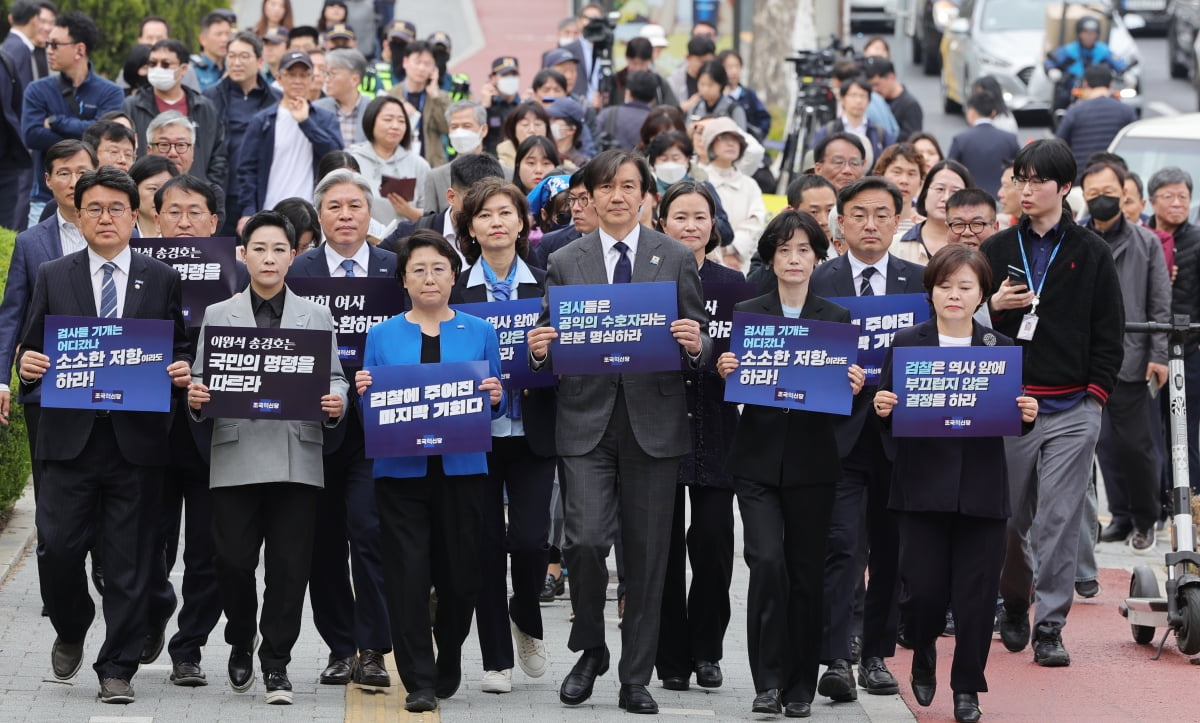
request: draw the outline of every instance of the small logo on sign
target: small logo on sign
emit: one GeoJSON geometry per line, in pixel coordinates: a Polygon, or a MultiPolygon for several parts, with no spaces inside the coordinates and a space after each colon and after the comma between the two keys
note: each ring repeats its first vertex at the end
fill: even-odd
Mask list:
{"type": "Polygon", "coordinates": [[[281,400],[265,399],[260,399],[252,402],[252,409],[262,413],[280,414],[282,410],[281,400]]]}
{"type": "Polygon", "coordinates": [[[110,402],[118,404],[123,404],[123,390],[106,391],[97,389],[92,392],[92,403],[99,403],[110,402]]]}
{"type": "Polygon", "coordinates": [[[806,400],[806,391],[802,390],[790,390],[777,387],[774,391],[774,401],[785,401],[803,404],[806,400]]]}
{"type": "Polygon", "coordinates": [[[631,362],[631,356],[627,355],[614,354],[612,355],[605,355],[602,360],[602,363],[609,366],[621,366],[631,362]]]}
{"type": "Polygon", "coordinates": [[[942,419],[944,426],[953,429],[966,429],[970,427],[972,423],[972,420],[964,417],[950,417],[942,419]]]}
{"type": "Polygon", "coordinates": [[[431,435],[427,435],[417,438],[417,445],[425,449],[431,449],[440,446],[444,443],[444,439],[440,437],[436,437],[431,435]]]}
{"type": "Polygon", "coordinates": [[[339,360],[345,361],[348,360],[358,360],[358,351],[356,347],[344,346],[338,346],[338,354],[339,360]]]}

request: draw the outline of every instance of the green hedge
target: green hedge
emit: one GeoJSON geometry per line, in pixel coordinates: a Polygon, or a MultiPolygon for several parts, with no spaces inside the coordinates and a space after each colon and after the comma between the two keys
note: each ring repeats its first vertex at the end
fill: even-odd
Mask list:
{"type": "MultiPolygon", "coordinates": [[[[9,425],[0,427],[0,515],[6,518],[14,503],[21,497],[31,470],[31,464],[25,423],[20,405],[13,403],[10,412],[9,425]]],[[[0,296],[7,278],[15,241],[15,232],[0,227],[0,296]]]]}

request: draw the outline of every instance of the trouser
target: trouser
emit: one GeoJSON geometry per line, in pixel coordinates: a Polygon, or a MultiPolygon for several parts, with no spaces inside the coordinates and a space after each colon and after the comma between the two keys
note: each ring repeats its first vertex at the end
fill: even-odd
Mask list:
{"type": "Polygon", "coordinates": [[[1145,382],[1118,381],[1104,407],[1096,453],[1114,521],[1120,519],[1143,531],[1151,529],[1158,520],[1160,509],[1158,462],[1149,426],[1150,399],[1145,382]]]}
{"type": "Polygon", "coordinates": [[[34,181],[33,166],[21,167],[10,159],[5,159],[0,165],[0,226],[20,233],[28,228],[30,198],[34,181]]]}
{"type": "Polygon", "coordinates": [[[291,651],[300,633],[304,596],[309,577],[313,534],[312,521],[320,489],[310,485],[281,482],[213,488],[211,492],[217,580],[226,617],[225,639],[230,645],[246,648],[253,646],[256,627],[261,631],[260,662],[262,670],[285,670],[291,659],[291,651]],[[257,625],[258,597],[255,575],[258,565],[260,548],[264,548],[264,583],[261,620],[257,625]]]}
{"type": "Polygon", "coordinates": [[[1099,538],[1098,521],[1098,498],[1095,465],[1085,495],[1079,529],[1079,544],[1075,577],[1076,582],[1094,581],[1098,579],[1098,566],[1096,562],[1095,549],[1099,538]]]}
{"type": "Polygon", "coordinates": [[[1066,411],[1040,414],[1034,429],[1024,436],[1005,438],[1012,513],[1007,530],[1005,561],[1000,582],[1000,591],[1010,612],[1023,613],[1031,603],[1036,605],[1035,626],[1063,626],[1072,603],[1078,550],[1080,521],[1101,419],[1101,405],[1094,398],[1086,397],[1079,403],[1066,411]]]}

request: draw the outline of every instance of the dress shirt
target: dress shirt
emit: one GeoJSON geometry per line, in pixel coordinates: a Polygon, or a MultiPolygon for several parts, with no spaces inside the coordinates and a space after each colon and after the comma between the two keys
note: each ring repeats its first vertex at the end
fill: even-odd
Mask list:
{"type": "MultiPolygon", "coordinates": [[[[516,299],[517,288],[522,284],[537,284],[536,279],[525,262],[518,257],[514,259],[517,267],[512,287],[512,299],[516,299]]],[[[495,301],[490,285],[487,286],[482,263],[478,262],[470,267],[467,283],[468,288],[485,284],[487,301],[495,301]]]]}
{"type": "Polygon", "coordinates": [[[867,264],[857,258],[851,251],[847,256],[850,264],[854,286],[857,294],[861,287],[862,279],[862,271],[868,266],[872,266],[877,272],[868,280],[876,297],[886,295],[887,268],[890,255],[886,254],[874,264],[867,264]]]}
{"type": "MultiPolygon", "coordinates": [[[[340,264],[348,258],[341,255],[326,242],[325,247],[325,256],[331,277],[339,278],[347,276],[345,270],[340,264]]],[[[369,275],[368,267],[370,256],[368,243],[364,241],[356,253],[350,259],[354,261],[354,273],[356,277],[365,277],[369,275]]]]}
{"type": "Polygon", "coordinates": [[[640,224],[633,227],[633,230],[623,239],[617,239],[611,236],[602,228],[598,229],[604,255],[604,260],[608,282],[612,284],[616,265],[622,254],[613,247],[618,241],[622,241],[629,247],[627,252],[631,267],[635,262],[640,234],[640,224]]]}
{"type": "Polygon", "coordinates": [[[87,247],[86,241],[83,236],[77,225],[67,220],[62,216],[61,211],[57,211],[58,227],[63,256],[83,250],[87,247]]]}
{"type": "Polygon", "coordinates": [[[103,283],[103,265],[110,261],[115,264],[117,268],[112,274],[117,296],[117,317],[123,317],[124,305],[132,255],[132,251],[127,245],[117,256],[110,260],[104,258],[89,248],[87,253],[97,316],[102,305],[101,298],[103,283]]]}
{"type": "Polygon", "coordinates": [[[251,288],[251,303],[257,328],[280,329],[286,291],[286,285],[281,291],[269,299],[265,299],[260,296],[251,288]]]}

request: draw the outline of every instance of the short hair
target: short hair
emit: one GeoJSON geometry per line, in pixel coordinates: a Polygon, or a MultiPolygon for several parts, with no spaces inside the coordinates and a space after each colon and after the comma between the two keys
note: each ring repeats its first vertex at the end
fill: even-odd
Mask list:
{"type": "Polygon", "coordinates": [[[196,140],[196,131],[195,126],[189,118],[176,110],[169,110],[160,113],[152,119],[147,127],[146,133],[147,145],[151,143],[151,138],[160,130],[172,126],[179,126],[187,129],[190,137],[190,142],[194,144],[196,140]]]}
{"type": "Polygon", "coordinates": [[[841,82],[839,89],[839,97],[844,98],[850,90],[857,87],[865,92],[869,97],[872,92],[870,84],[866,76],[858,75],[841,82]]]}
{"type": "Polygon", "coordinates": [[[175,55],[181,65],[189,62],[190,53],[186,46],[181,42],[177,40],[166,38],[156,42],[151,46],[150,51],[163,50],[169,51],[175,55]]]}
{"type": "Polygon", "coordinates": [[[726,60],[731,57],[736,58],[738,61],[739,65],[744,65],[744,61],[740,53],[733,49],[727,49],[719,52],[716,58],[723,66],[726,60]]]}
{"type": "Polygon", "coordinates": [[[318,180],[339,169],[347,169],[361,174],[361,167],[356,158],[348,151],[340,149],[327,152],[318,160],[317,176],[318,180]]]}
{"type": "Polygon", "coordinates": [[[865,176],[847,184],[838,192],[837,201],[837,211],[838,215],[845,215],[845,206],[857,196],[864,192],[879,190],[888,192],[892,197],[895,213],[900,213],[902,206],[902,195],[898,188],[888,180],[878,176],[865,176]]]}
{"type": "Polygon", "coordinates": [[[283,230],[290,246],[295,251],[298,246],[298,241],[296,229],[286,215],[274,210],[262,210],[251,216],[244,226],[240,241],[241,245],[247,246],[253,234],[261,228],[273,227],[283,230]]]}
{"type": "Polygon", "coordinates": [[[804,232],[818,260],[824,260],[828,256],[829,240],[814,216],[807,212],[794,209],[786,209],[775,216],[767,225],[759,238],[757,251],[764,265],[771,266],[777,247],[788,242],[797,230],[804,232]]]}
{"type": "Polygon", "coordinates": [[[461,271],[462,259],[441,234],[430,229],[416,229],[410,236],[401,240],[396,249],[397,258],[396,263],[396,277],[402,284],[406,271],[407,263],[415,250],[424,247],[433,249],[440,255],[447,259],[451,267],[453,278],[456,282],[461,271]]]}
{"type": "Polygon", "coordinates": [[[657,207],[656,222],[658,230],[663,231],[665,223],[670,211],[671,204],[681,196],[694,194],[702,196],[708,205],[711,223],[710,236],[705,246],[705,253],[710,253],[717,248],[721,241],[716,222],[717,208],[714,196],[705,183],[692,180],[684,180],[674,184],[665,191],[657,207]]]}
{"type": "Polygon", "coordinates": [[[64,139],[53,144],[44,154],[43,165],[47,174],[52,172],[56,161],[70,158],[81,152],[86,152],[95,168],[98,164],[98,159],[94,146],[82,140],[76,139],[64,139]]]}
{"type": "Polygon", "coordinates": [[[578,22],[577,18],[573,17],[567,17],[559,21],[557,28],[557,30],[561,31],[568,28],[576,26],[578,22]]]}
{"type": "Polygon", "coordinates": [[[525,157],[532,153],[536,149],[540,149],[553,166],[558,166],[561,162],[561,157],[553,140],[543,135],[530,135],[518,147],[515,154],[513,179],[518,188],[527,193],[533,188],[525,188],[520,179],[519,169],[525,157]]]}
{"type": "Polygon", "coordinates": [[[1108,162],[1119,166],[1128,173],[1129,169],[1126,160],[1120,155],[1103,150],[1094,152],[1087,157],[1083,165],[1085,168],[1096,163],[1108,162]]]}
{"type": "Polygon", "coordinates": [[[471,154],[459,155],[450,164],[450,175],[451,187],[459,191],[465,191],[470,188],[476,183],[487,178],[505,178],[504,169],[496,158],[482,153],[471,154]]]}
{"type": "Polygon", "coordinates": [[[900,158],[916,165],[920,180],[923,181],[926,175],[925,171],[924,160],[919,151],[910,143],[895,143],[883,149],[878,158],[872,171],[872,175],[883,175],[889,167],[900,158]]]}
{"type": "Polygon", "coordinates": [[[847,59],[835,62],[832,73],[834,78],[840,83],[845,82],[861,75],[863,71],[861,65],[855,60],[847,59]]]}
{"type": "Polygon", "coordinates": [[[578,168],[570,175],[568,188],[585,188],[584,179],[584,168],[578,168]]]}
{"type": "Polygon", "coordinates": [[[657,158],[672,148],[679,148],[684,155],[690,158],[694,152],[693,143],[688,135],[680,131],[670,130],[657,134],[645,148],[645,156],[648,162],[653,164],[657,158]]]}
{"type": "Polygon", "coordinates": [[[1108,161],[1103,161],[1089,164],[1080,175],[1079,179],[1079,183],[1081,190],[1085,180],[1090,176],[1109,170],[1115,175],[1119,184],[1123,187],[1127,175],[1127,171],[1119,165],[1108,161]]]}
{"type": "Polygon", "coordinates": [[[1189,193],[1193,193],[1193,182],[1190,174],[1178,166],[1169,166],[1156,171],[1147,182],[1146,191],[1149,197],[1154,197],[1160,188],[1178,183],[1184,183],[1189,193]]]}
{"type": "Polygon", "coordinates": [[[431,47],[426,41],[420,40],[414,40],[405,47],[403,54],[403,58],[422,53],[428,53],[433,56],[433,52],[431,47]]]}
{"type": "Polygon", "coordinates": [[[97,120],[87,127],[82,134],[82,140],[98,150],[101,141],[109,141],[118,142],[122,140],[128,141],[135,149],[137,145],[137,138],[133,131],[123,124],[109,120],[97,120]]]}
{"type": "Polygon", "coordinates": [[[659,105],[652,108],[650,112],[645,118],[639,130],[640,139],[642,148],[646,148],[655,136],[668,130],[675,130],[686,133],[687,126],[685,117],[680,109],[672,105],[659,105]]]}
{"type": "Polygon", "coordinates": [[[94,187],[108,188],[126,194],[129,200],[130,209],[134,212],[138,211],[140,198],[137,186],[129,175],[114,166],[104,165],[95,170],[84,174],[76,183],[74,200],[76,210],[81,210],[84,193],[94,187]]]}
{"type": "Polygon", "coordinates": [[[296,232],[298,246],[301,236],[306,232],[311,232],[314,246],[319,245],[323,239],[323,235],[317,211],[309,201],[298,197],[291,197],[277,202],[273,210],[287,217],[291,222],[296,232]]]}
{"type": "Polygon", "coordinates": [[[687,56],[692,56],[699,57],[714,54],[716,50],[714,42],[709,38],[705,37],[691,36],[687,43],[687,56]]]}
{"type": "Polygon", "coordinates": [[[636,37],[629,40],[626,46],[625,56],[627,59],[650,60],[653,58],[653,48],[652,44],[648,38],[640,37],[636,37]]]}
{"type": "Polygon", "coordinates": [[[891,59],[875,56],[866,59],[864,63],[864,71],[867,78],[883,77],[895,74],[895,68],[891,59]]]}
{"type": "Polygon", "coordinates": [[[487,109],[478,101],[470,99],[462,99],[450,104],[446,109],[444,115],[445,121],[449,124],[453,115],[460,112],[468,109],[472,111],[475,122],[482,128],[488,126],[487,109]]]}
{"type": "Polygon", "coordinates": [[[316,44],[320,45],[320,33],[317,28],[307,25],[302,25],[291,29],[287,33],[287,44],[290,48],[291,41],[298,38],[311,38],[316,44]]]}
{"type": "Polygon", "coordinates": [[[927,293],[932,294],[933,289],[952,274],[964,267],[968,267],[976,274],[982,294],[981,303],[986,301],[993,286],[993,276],[990,262],[979,250],[966,244],[956,243],[946,245],[933,256],[925,267],[923,278],[923,284],[927,293]]]}
{"type": "Polygon", "coordinates": [[[656,99],[659,87],[656,75],[649,71],[636,71],[627,75],[625,86],[633,99],[645,103],[651,103],[656,99]]]}
{"type": "Polygon", "coordinates": [[[366,75],[368,63],[364,55],[358,50],[351,48],[338,48],[326,52],[327,65],[331,68],[345,69],[359,76],[360,81],[366,75]]]}
{"type": "Polygon", "coordinates": [[[996,212],[996,198],[986,190],[976,187],[967,187],[952,194],[946,202],[947,217],[951,208],[958,208],[970,206],[987,206],[996,212]]]}
{"type": "Polygon", "coordinates": [[[1144,196],[1144,185],[1140,176],[1136,172],[1128,171],[1126,178],[1126,182],[1132,181],[1133,182],[1138,193],[1139,199],[1144,196]]]}
{"type": "Polygon", "coordinates": [[[595,156],[585,167],[584,184],[590,194],[594,194],[596,188],[605,183],[612,181],[621,166],[628,163],[633,163],[638,172],[641,183],[641,191],[643,195],[656,187],[654,176],[645,158],[639,153],[622,149],[611,149],[602,152],[595,156]]]}
{"type": "Polygon", "coordinates": [[[544,87],[547,83],[552,82],[560,86],[565,92],[570,90],[567,86],[567,82],[565,76],[558,71],[552,68],[545,68],[540,70],[534,75],[531,86],[535,91],[539,88],[544,87]]]}
{"type": "Polygon", "coordinates": [[[999,100],[993,93],[982,90],[973,92],[969,97],[967,104],[969,108],[973,110],[981,116],[989,118],[1000,112],[1000,107],[999,100]]]}
{"type": "Polygon", "coordinates": [[[400,147],[408,150],[411,146],[413,135],[412,127],[402,100],[390,95],[381,94],[369,103],[363,114],[362,126],[365,137],[369,142],[374,143],[375,139],[375,131],[374,127],[380,114],[386,105],[393,104],[398,107],[405,120],[405,131],[399,143],[400,147]]]}
{"type": "Polygon", "coordinates": [[[41,3],[36,0],[15,0],[10,8],[10,13],[13,26],[22,26],[26,25],[39,15],[41,8],[41,3]]]}
{"type": "Polygon", "coordinates": [[[942,170],[948,170],[959,176],[966,188],[975,186],[971,173],[964,165],[954,160],[946,159],[934,164],[924,178],[920,192],[916,199],[915,210],[923,216],[927,216],[928,212],[925,206],[925,202],[934,177],[942,170]]]}
{"type": "Polygon", "coordinates": [[[217,214],[218,208],[216,195],[211,185],[207,182],[189,174],[181,174],[173,177],[157,190],[154,196],[154,205],[156,213],[161,211],[167,192],[171,190],[179,190],[185,193],[197,193],[204,197],[206,206],[210,213],[217,214]]]}
{"type": "Polygon", "coordinates": [[[511,111],[506,119],[502,128],[502,134],[505,139],[516,145],[516,125],[527,116],[533,115],[543,122],[548,132],[550,127],[550,117],[540,102],[534,101],[524,101],[511,111]]]}
{"type": "MultiPolygon", "coordinates": [[[[163,24],[167,31],[168,35],[170,34],[170,23],[163,17],[156,15],[151,15],[144,17],[139,26],[139,35],[142,33],[147,25],[155,22],[163,24]]],[[[16,20],[16,16],[14,12],[14,20],[16,20]]],[[[18,0],[18,2],[22,2],[25,0],[18,0]]],[[[16,8],[17,4],[14,4],[14,8],[16,8]]],[[[19,22],[16,24],[24,24],[19,22]]]]}
{"type": "Polygon", "coordinates": [[[839,140],[848,143],[856,148],[860,154],[860,158],[865,160],[866,156],[866,152],[865,147],[860,137],[856,134],[845,132],[840,132],[827,135],[823,138],[814,146],[813,155],[813,159],[814,163],[823,162],[826,150],[831,143],[839,140]]]}
{"type": "Polygon", "coordinates": [[[697,78],[707,76],[714,82],[720,86],[722,94],[724,89],[728,84],[728,76],[725,71],[723,66],[719,61],[715,60],[705,61],[701,66],[697,74],[697,78]]]}
{"type": "Polygon", "coordinates": [[[836,199],[837,189],[831,181],[818,174],[801,174],[789,184],[786,190],[787,205],[797,207],[802,203],[803,195],[806,191],[818,188],[826,188],[833,192],[836,199]]]}
{"type": "Polygon", "coordinates": [[[215,10],[206,14],[200,21],[200,31],[205,32],[213,25],[220,23],[225,23],[231,26],[234,24],[231,20],[228,10],[215,10]]]}
{"type": "Polygon", "coordinates": [[[66,28],[71,38],[74,42],[83,44],[88,55],[99,45],[99,31],[97,26],[90,16],[80,11],[73,10],[56,16],[55,26],[66,28]]]}
{"type": "Polygon", "coordinates": [[[325,196],[333,186],[344,184],[352,184],[358,187],[363,193],[368,206],[374,199],[374,191],[369,180],[360,173],[344,168],[333,171],[320,179],[313,191],[314,205],[319,211],[322,207],[325,196]]]}
{"type": "Polygon", "coordinates": [[[463,199],[461,211],[455,215],[455,227],[456,237],[462,254],[471,265],[475,264],[481,256],[481,248],[473,235],[472,229],[474,217],[479,214],[489,199],[496,195],[506,195],[516,209],[521,221],[521,227],[516,242],[516,255],[523,259],[528,257],[530,246],[529,242],[530,220],[529,206],[526,197],[515,185],[500,178],[491,177],[472,184],[463,199]]]}
{"type": "Polygon", "coordinates": [[[147,179],[165,172],[173,178],[181,174],[174,162],[164,156],[148,154],[137,159],[132,165],[128,174],[138,186],[147,179]]]}
{"type": "Polygon", "coordinates": [[[236,42],[240,42],[250,46],[255,57],[261,59],[263,51],[263,43],[261,39],[251,31],[239,31],[229,40],[229,44],[236,42]]]}
{"type": "Polygon", "coordinates": [[[1110,86],[1113,82],[1114,77],[1113,72],[1108,65],[1101,63],[1097,63],[1087,67],[1084,72],[1083,76],[1083,80],[1089,88],[1102,88],[1110,86]]]}
{"type": "Polygon", "coordinates": [[[1058,138],[1043,138],[1031,142],[1020,148],[1014,161],[1014,173],[1020,175],[1032,175],[1042,179],[1055,182],[1059,189],[1074,182],[1077,175],[1077,164],[1068,144],[1058,138]]]}

